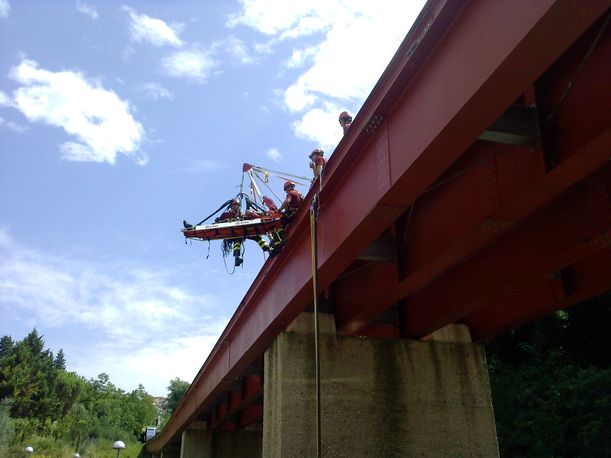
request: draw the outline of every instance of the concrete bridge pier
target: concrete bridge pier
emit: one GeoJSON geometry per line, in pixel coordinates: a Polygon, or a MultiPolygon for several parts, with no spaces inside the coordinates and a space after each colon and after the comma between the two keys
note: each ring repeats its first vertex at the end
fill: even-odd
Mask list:
{"type": "MultiPolygon", "coordinates": [[[[472,344],[468,328],[462,325],[452,325],[420,341],[400,339],[391,340],[335,335],[332,315],[322,315],[321,320],[321,377],[322,455],[330,457],[380,456],[431,457],[458,456],[499,456],[498,446],[484,349],[480,344],[472,344]]],[[[265,353],[263,457],[314,456],[316,451],[315,377],[313,329],[311,314],[302,314],[287,330],[281,334],[265,353]]]]}
{"type": "Polygon", "coordinates": [[[221,431],[208,429],[205,422],[194,422],[183,432],[181,441],[180,458],[219,458],[223,457],[236,458],[248,458],[261,456],[261,431],[221,431]]]}
{"type": "Polygon", "coordinates": [[[180,448],[177,446],[173,445],[167,447],[163,450],[157,453],[150,455],[154,458],[179,458],[180,456],[180,448]]]}

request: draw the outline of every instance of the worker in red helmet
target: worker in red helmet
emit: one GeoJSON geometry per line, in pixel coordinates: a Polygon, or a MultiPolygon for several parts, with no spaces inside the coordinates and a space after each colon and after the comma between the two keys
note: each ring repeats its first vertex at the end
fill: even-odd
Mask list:
{"type": "MultiPolygon", "coordinates": [[[[235,260],[235,267],[239,266],[243,263],[242,252],[241,254],[243,238],[223,239],[223,252],[226,253],[232,252],[235,260]]],[[[228,222],[240,219],[242,218],[240,203],[239,199],[235,199],[230,202],[229,206],[220,216],[215,219],[215,223],[228,222]]]]}
{"type": "Polygon", "coordinates": [[[352,122],[352,117],[347,111],[343,111],[339,116],[339,123],[342,127],[345,135],[352,122]]]}
{"type": "MultiPolygon", "coordinates": [[[[215,219],[215,222],[225,222],[244,219],[255,219],[261,216],[260,215],[249,210],[248,209],[243,216],[241,211],[240,202],[237,198],[231,201],[228,209],[215,219]]],[[[227,252],[232,251],[235,261],[235,267],[239,266],[243,263],[242,252],[242,244],[245,238],[241,236],[241,238],[224,239],[224,251],[227,252]]],[[[246,238],[256,241],[263,251],[270,252],[270,248],[260,235],[254,235],[246,238]]]]}
{"type": "Polygon", "coordinates": [[[228,209],[215,219],[215,222],[223,222],[230,221],[236,219],[241,218],[241,214],[240,201],[235,199],[230,202],[228,209]]]}
{"type": "MultiPolygon", "coordinates": [[[[224,222],[231,221],[237,219],[241,219],[242,215],[241,216],[240,202],[237,198],[230,201],[229,205],[226,209],[220,216],[215,219],[215,222],[224,222]]],[[[187,229],[191,229],[196,227],[185,220],[183,220],[183,226],[187,229]]]]}
{"type": "MultiPolygon", "coordinates": [[[[234,199],[229,202],[229,205],[226,209],[220,216],[215,219],[215,222],[225,222],[243,218],[242,217],[240,206],[240,202],[238,199],[234,199]]],[[[189,223],[185,220],[183,220],[183,226],[187,229],[193,229],[195,226],[189,223]]]]}
{"type": "Polygon", "coordinates": [[[323,169],[326,164],[326,160],[324,157],[324,151],[319,148],[315,148],[309,156],[310,160],[311,160],[309,165],[313,172],[314,177],[313,180],[321,176],[323,169]]]}
{"type": "Polygon", "coordinates": [[[302,195],[299,191],[295,190],[295,183],[289,180],[284,183],[284,190],[287,192],[286,197],[279,210],[281,213],[281,220],[283,227],[275,231],[274,243],[273,247],[275,252],[278,253],[287,238],[284,229],[290,221],[299,208],[303,199],[302,195]]]}
{"type": "Polygon", "coordinates": [[[303,199],[303,197],[301,193],[295,189],[295,183],[289,180],[285,182],[284,189],[286,193],[286,197],[279,210],[282,214],[283,223],[288,224],[288,223],[292,217],[297,211],[303,199]]]}

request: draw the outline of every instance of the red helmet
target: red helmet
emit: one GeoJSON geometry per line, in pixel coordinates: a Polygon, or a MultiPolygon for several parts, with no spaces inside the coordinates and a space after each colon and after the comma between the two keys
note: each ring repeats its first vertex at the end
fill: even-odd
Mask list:
{"type": "Polygon", "coordinates": [[[289,180],[284,183],[284,190],[287,191],[287,189],[295,186],[295,183],[289,180]]]}
{"type": "Polygon", "coordinates": [[[312,159],[314,155],[317,155],[324,156],[324,152],[322,149],[318,148],[317,148],[313,150],[309,156],[310,159],[312,159]]]}
{"type": "Polygon", "coordinates": [[[339,115],[339,121],[340,123],[345,122],[352,122],[352,117],[348,112],[344,111],[339,115]]]}

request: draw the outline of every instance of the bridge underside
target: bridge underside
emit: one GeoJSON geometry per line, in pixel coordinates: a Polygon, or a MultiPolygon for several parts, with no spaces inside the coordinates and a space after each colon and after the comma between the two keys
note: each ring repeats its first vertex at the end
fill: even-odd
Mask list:
{"type": "MultiPolygon", "coordinates": [[[[479,342],[611,289],[611,109],[611,38],[608,3],[563,0],[528,2],[430,1],[328,162],[322,185],[318,228],[320,301],[325,312],[333,313],[339,334],[396,339],[420,339],[454,322],[468,325],[474,340],[479,342]]],[[[155,452],[180,439],[180,433],[193,421],[203,421],[214,430],[259,429],[263,413],[263,355],[277,336],[312,303],[308,204],[304,206],[289,228],[289,241],[279,257],[267,262],[245,297],[166,428],[147,448],[155,452]]]]}

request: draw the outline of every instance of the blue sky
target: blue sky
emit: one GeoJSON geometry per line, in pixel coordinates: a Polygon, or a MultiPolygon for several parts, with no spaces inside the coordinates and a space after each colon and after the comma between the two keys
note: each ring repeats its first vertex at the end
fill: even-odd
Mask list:
{"type": "MultiPolygon", "coordinates": [[[[208,243],[185,244],[180,230],[183,218],[196,223],[238,192],[243,162],[301,175],[310,175],[308,153],[321,146],[330,157],[343,132],[336,119],[342,110],[357,113],[422,7],[423,1],[240,0],[236,1],[100,1],[0,0],[0,334],[22,339],[35,325],[53,352],[64,349],[69,369],[91,378],[104,371],[121,389],[132,390],[141,382],[152,395],[164,395],[171,378],[192,380],[265,260],[257,244],[247,241],[244,267],[230,275],[225,268],[219,242],[211,242],[208,260],[208,243]]],[[[282,196],[282,182],[272,182],[277,194],[282,196]]]]}

